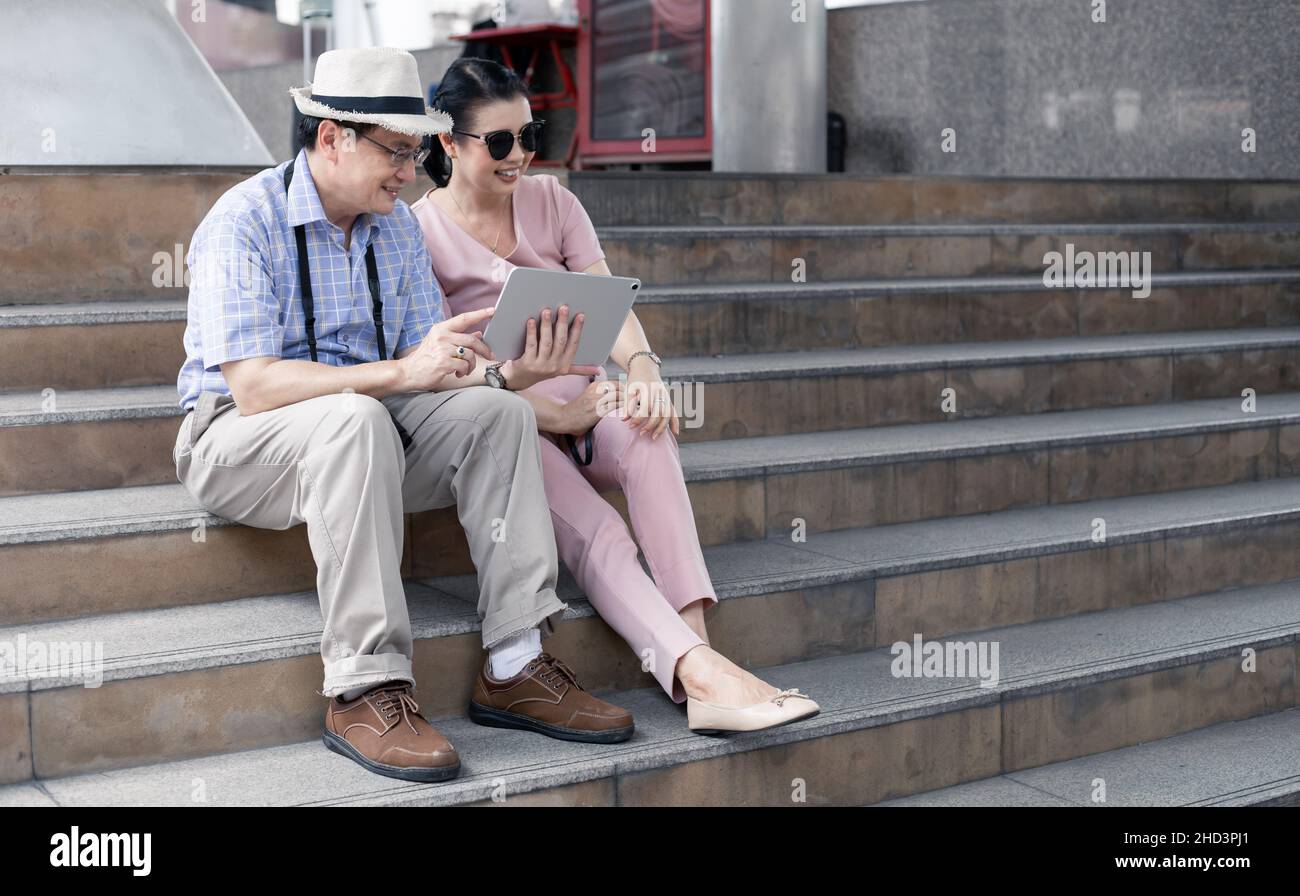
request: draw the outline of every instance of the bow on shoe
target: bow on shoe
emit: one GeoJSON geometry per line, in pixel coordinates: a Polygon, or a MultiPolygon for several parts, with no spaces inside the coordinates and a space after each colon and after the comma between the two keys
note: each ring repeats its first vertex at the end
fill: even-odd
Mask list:
{"type": "Polygon", "coordinates": [[[805,699],[812,699],[810,696],[799,692],[798,687],[781,691],[771,699],[779,706],[783,706],[785,700],[791,697],[797,697],[805,699]]]}

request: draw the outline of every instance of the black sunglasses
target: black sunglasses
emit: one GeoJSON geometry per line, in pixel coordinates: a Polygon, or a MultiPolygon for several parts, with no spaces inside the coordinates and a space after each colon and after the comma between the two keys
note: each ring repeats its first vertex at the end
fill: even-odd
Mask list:
{"type": "MultiPolygon", "coordinates": [[[[500,130],[481,135],[453,129],[453,133],[483,140],[493,160],[500,161],[510,154],[513,148],[516,135],[507,130],[500,130]]],[[[535,152],[539,149],[545,120],[536,119],[526,124],[517,135],[521,146],[525,152],[535,152]]]]}

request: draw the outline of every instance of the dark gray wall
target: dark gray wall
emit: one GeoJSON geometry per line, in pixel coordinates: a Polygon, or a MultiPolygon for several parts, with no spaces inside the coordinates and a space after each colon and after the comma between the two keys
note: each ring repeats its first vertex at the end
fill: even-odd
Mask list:
{"type": "Polygon", "coordinates": [[[1300,179],[1300,46],[1300,0],[1108,0],[1106,25],[1091,22],[1091,0],[928,0],[830,11],[828,27],[829,108],[847,118],[849,143],[846,166],[850,172],[1059,177],[1183,177],[1300,179]],[[1257,153],[1242,153],[1242,130],[1249,126],[1257,132],[1257,153]],[[941,152],[941,131],[955,129],[957,153],[941,152]]]}

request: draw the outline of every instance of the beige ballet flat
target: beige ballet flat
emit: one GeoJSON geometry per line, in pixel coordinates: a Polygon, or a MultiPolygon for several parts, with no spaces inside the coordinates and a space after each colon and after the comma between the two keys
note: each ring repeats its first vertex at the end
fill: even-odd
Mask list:
{"type": "Polygon", "coordinates": [[[688,695],[686,700],[689,729],[701,734],[720,734],[724,733],[762,730],[786,724],[816,715],[820,710],[819,705],[809,696],[796,689],[783,690],[766,701],[744,707],[727,707],[694,698],[688,695]]]}

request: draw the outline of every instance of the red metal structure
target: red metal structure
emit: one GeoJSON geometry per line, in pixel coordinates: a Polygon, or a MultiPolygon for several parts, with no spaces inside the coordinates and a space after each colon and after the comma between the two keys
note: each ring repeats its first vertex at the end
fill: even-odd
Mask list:
{"type": "Polygon", "coordinates": [[[478,30],[454,37],[459,41],[483,41],[499,49],[506,64],[515,69],[518,52],[530,53],[521,77],[530,86],[539,64],[548,52],[563,88],[531,96],[533,111],[576,107],[576,126],[563,160],[534,160],[535,166],[562,165],[578,169],[592,165],[706,161],[712,157],[712,129],[709,0],[579,0],[579,28],[552,24],[478,30]],[[563,50],[576,44],[578,75],[576,82],[563,50]]]}
{"type": "Polygon", "coordinates": [[[709,0],[579,0],[577,167],[613,163],[651,163],[709,160],[712,146],[709,0]],[[654,153],[648,152],[647,128],[654,130],[654,153]]]}

